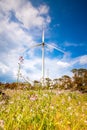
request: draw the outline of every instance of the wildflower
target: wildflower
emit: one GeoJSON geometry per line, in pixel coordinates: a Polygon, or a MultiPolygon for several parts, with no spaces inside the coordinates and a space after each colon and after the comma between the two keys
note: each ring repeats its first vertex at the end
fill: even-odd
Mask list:
{"type": "Polygon", "coordinates": [[[72,108],[73,107],[68,107],[67,110],[71,110],[72,108]]]}
{"type": "Polygon", "coordinates": [[[67,124],[70,125],[72,123],[69,121],[67,121],[67,124]]]}
{"type": "Polygon", "coordinates": [[[22,119],[22,115],[20,113],[17,117],[17,121],[20,121],[22,119]]]}
{"type": "Polygon", "coordinates": [[[41,112],[44,113],[44,109],[42,109],[41,112]]]}
{"type": "Polygon", "coordinates": [[[73,114],[73,112],[70,112],[71,117],[73,114]]]}
{"type": "Polygon", "coordinates": [[[83,121],[87,124],[87,120],[83,121]]]}
{"type": "Polygon", "coordinates": [[[65,99],[62,99],[61,103],[62,102],[63,105],[65,103],[65,99]]]}
{"type": "Polygon", "coordinates": [[[44,97],[48,97],[48,94],[43,94],[44,97]]]}
{"type": "Polygon", "coordinates": [[[8,103],[12,104],[15,102],[11,101],[8,103]]]}
{"type": "Polygon", "coordinates": [[[22,55],[21,57],[20,55],[19,59],[20,63],[23,63],[24,60],[22,55]]]}
{"type": "Polygon", "coordinates": [[[56,94],[57,95],[61,94],[61,91],[57,91],[56,94]]]}
{"type": "Polygon", "coordinates": [[[49,107],[53,110],[54,108],[54,106],[49,107]]]}
{"type": "Polygon", "coordinates": [[[0,102],[0,105],[5,104],[5,101],[4,100],[0,102]]]}
{"type": "Polygon", "coordinates": [[[82,112],[84,112],[84,106],[82,106],[82,112]]]}
{"type": "Polygon", "coordinates": [[[3,128],[4,128],[4,120],[0,120],[0,127],[3,128]]]}
{"type": "Polygon", "coordinates": [[[75,114],[78,118],[79,113],[76,112],[75,114]]]}
{"type": "Polygon", "coordinates": [[[87,105],[87,103],[84,104],[87,105]]]}
{"type": "Polygon", "coordinates": [[[68,96],[68,101],[71,101],[71,98],[72,97],[68,96]]]}
{"type": "Polygon", "coordinates": [[[31,101],[33,101],[37,100],[37,95],[31,95],[30,98],[31,101]]]}
{"type": "Polygon", "coordinates": [[[33,112],[33,109],[30,109],[30,112],[33,112]]]}
{"type": "Polygon", "coordinates": [[[78,104],[79,105],[82,103],[79,101],[78,104]]]}

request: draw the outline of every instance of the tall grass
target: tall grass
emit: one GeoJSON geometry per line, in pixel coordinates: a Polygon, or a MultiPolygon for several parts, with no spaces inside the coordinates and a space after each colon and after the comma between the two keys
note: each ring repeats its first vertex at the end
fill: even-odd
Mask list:
{"type": "Polygon", "coordinates": [[[68,92],[60,93],[60,94],[47,91],[23,91],[24,90],[17,91],[9,90],[5,92],[8,94],[9,94],[10,98],[8,102],[6,100],[0,99],[0,128],[4,130],[87,130],[87,96],[86,94],[82,94],[75,92],[68,92]]]}

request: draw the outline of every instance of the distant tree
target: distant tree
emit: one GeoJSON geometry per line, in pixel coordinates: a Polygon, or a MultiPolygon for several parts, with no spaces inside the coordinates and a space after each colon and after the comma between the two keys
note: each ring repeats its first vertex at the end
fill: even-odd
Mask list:
{"type": "Polygon", "coordinates": [[[52,80],[49,78],[45,78],[44,82],[46,87],[49,88],[50,86],[50,84],[52,80]]]}
{"type": "Polygon", "coordinates": [[[77,77],[78,75],[78,69],[73,69],[71,70],[74,75],[74,77],[77,77]]]}
{"type": "Polygon", "coordinates": [[[39,81],[35,80],[34,79],[34,84],[32,89],[39,89],[41,87],[41,83],[39,81]]]}
{"type": "Polygon", "coordinates": [[[54,84],[58,84],[59,80],[58,78],[57,78],[53,80],[54,84]]]}
{"type": "Polygon", "coordinates": [[[73,69],[72,71],[74,75],[73,78],[73,88],[80,90],[86,90],[87,88],[87,69],[79,68],[81,69],[73,69]]]}
{"type": "Polygon", "coordinates": [[[2,82],[0,82],[0,87],[2,84],[2,82]]]}
{"type": "Polygon", "coordinates": [[[6,89],[10,88],[10,83],[5,83],[5,87],[6,89]]]}
{"type": "Polygon", "coordinates": [[[63,80],[62,77],[60,78],[58,78],[58,87],[59,89],[63,89],[64,88],[63,84],[63,80]]]}
{"type": "Polygon", "coordinates": [[[60,82],[61,82],[60,78],[57,78],[53,80],[54,89],[55,88],[59,88],[60,86],[60,82]]]}
{"type": "Polygon", "coordinates": [[[62,85],[64,88],[65,89],[70,89],[71,87],[71,77],[67,76],[69,75],[66,75],[62,76],[62,85]]]}
{"type": "Polygon", "coordinates": [[[11,89],[17,89],[17,87],[18,87],[16,82],[13,82],[10,86],[11,89]]]}
{"type": "Polygon", "coordinates": [[[5,87],[4,83],[0,82],[0,90],[5,88],[5,87]]]}

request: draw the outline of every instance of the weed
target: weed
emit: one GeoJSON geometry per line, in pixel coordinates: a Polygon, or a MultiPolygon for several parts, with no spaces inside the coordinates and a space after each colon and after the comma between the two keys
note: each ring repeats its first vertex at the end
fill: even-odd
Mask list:
{"type": "Polygon", "coordinates": [[[40,92],[32,90],[33,91],[20,90],[18,91],[8,90],[5,92],[11,95],[11,97],[7,104],[0,104],[0,111],[1,109],[0,118],[2,130],[3,128],[6,130],[86,130],[87,128],[87,96],[86,94],[82,94],[75,92],[68,92],[60,93],[59,95],[55,93],[43,90],[40,90],[40,92]]]}

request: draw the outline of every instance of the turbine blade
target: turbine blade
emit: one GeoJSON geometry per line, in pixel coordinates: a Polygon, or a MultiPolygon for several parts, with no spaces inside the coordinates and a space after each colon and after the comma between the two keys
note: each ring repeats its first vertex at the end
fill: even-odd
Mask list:
{"type": "Polygon", "coordinates": [[[29,47],[30,49],[36,47],[43,45],[41,44],[37,44],[29,47]]]}
{"type": "Polygon", "coordinates": [[[47,44],[46,45],[59,51],[65,54],[67,52],[65,52],[59,48],[55,47],[57,46],[47,44]]]}
{"type": "Polygon", "coordinates": [[[44,43],[44,30],[43,28],[42,35],[42,43],[44,43]]]}
{"type": "Polygon", "coordinates": [[[29,51],[30,49],[43,45],[41,44],[37,44],[32,46],[31,46],[27,49],[26,50],[24,53],[29,51]]]}

